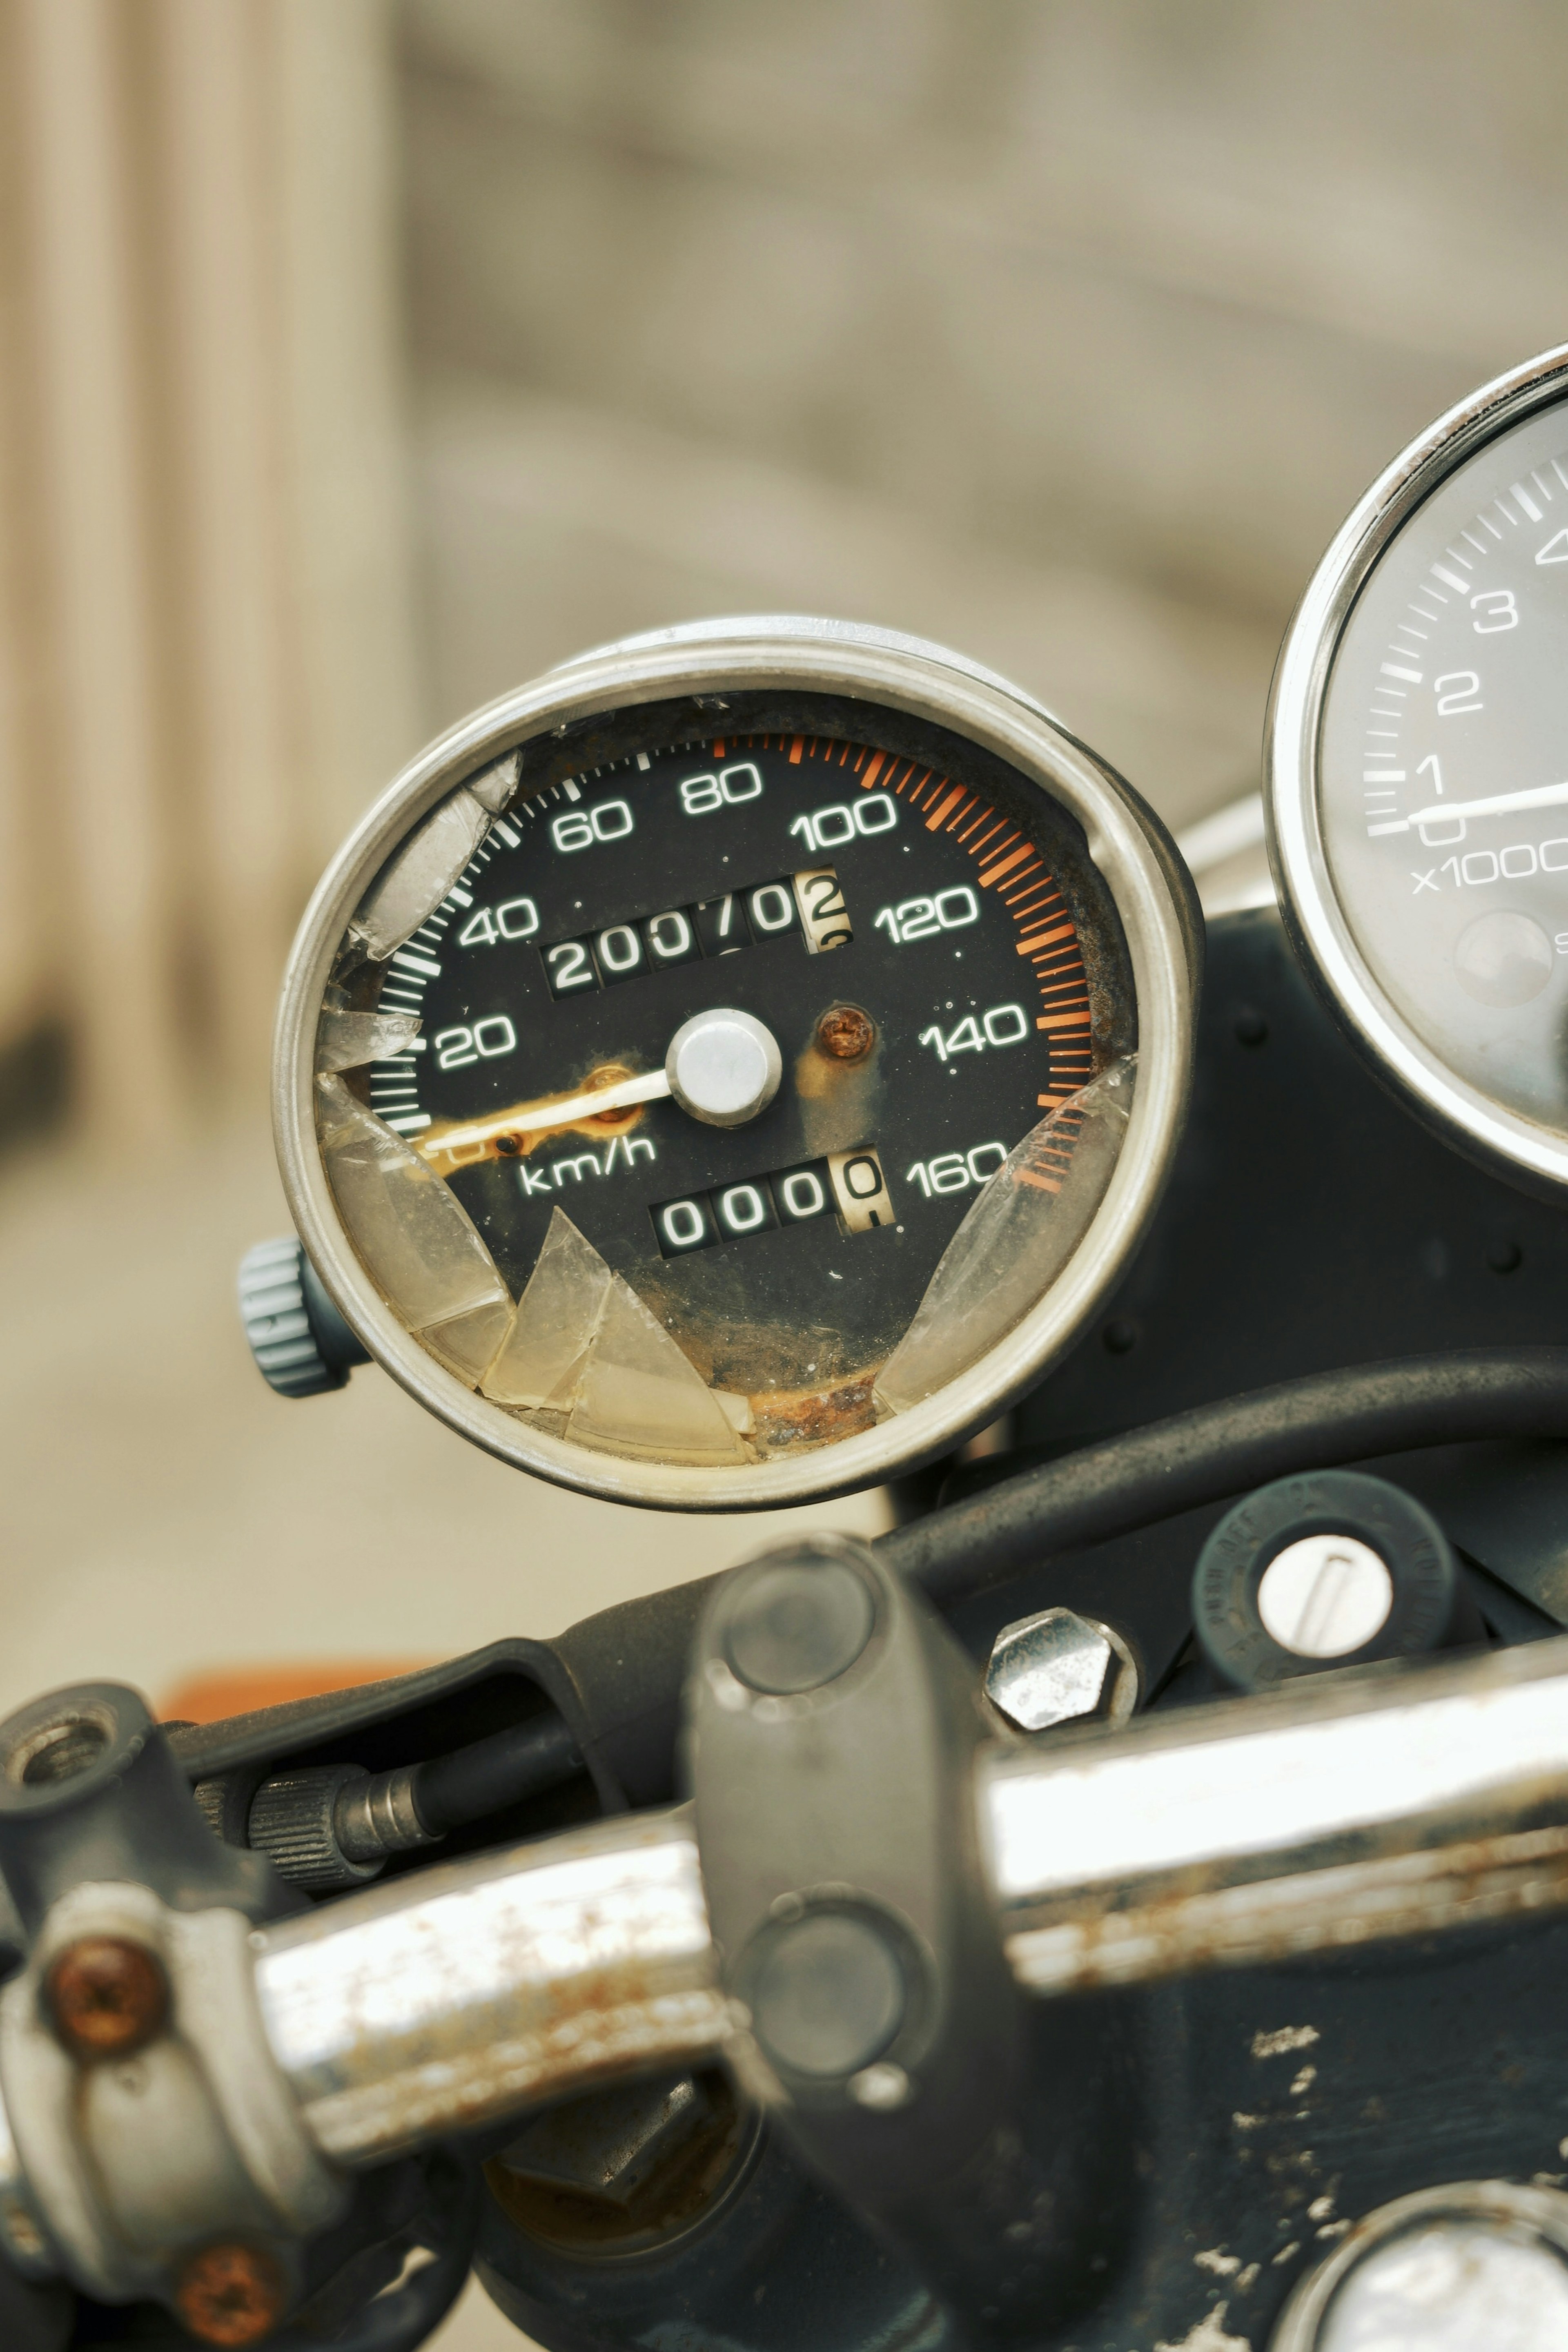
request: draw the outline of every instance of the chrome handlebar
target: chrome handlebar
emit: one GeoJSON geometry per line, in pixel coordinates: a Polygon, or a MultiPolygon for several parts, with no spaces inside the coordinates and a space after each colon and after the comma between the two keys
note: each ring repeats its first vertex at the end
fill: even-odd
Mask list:
{"type": "MultiPolygon", "coordinates": [[[[1528,1916],[1568,1903],[1568,1637],[1473,1659],[1192,1708],[1127,1727],[982,1747],[972,1789],[998,1928],[1015,1980],[1038,1997],[1528,1916]]],[[[354,2166],[643,2068],[693,2064],[722,2054],[735,2021],[720,1985],[692,1814],[677,1809],[627,1817],[511,1851],[434,1868],[254,1932],[256,1984],[265,2034],[317,2147],[338,2162],[354,2166]]]]}
{"type": "MultiPolygon", "coordinates": [[[[246,2273],[258,2327],[308,2298],[310,2249],[347,2223],[356,2170],[631,2074],[725,2060],[764,2099],[797,2100],[761,2060],[765,2022],[736,2000],[711,1918],[736,1916],[736,1872],[773,1951],[811,1906],[860,1906],[857,1952],[886,1914],[830,1866],[809,1881],[751,1831],[753,1802],[803,1860],[861,1852],[899,1872],[945,1855],[958,1875],[917,1898],[936,1933],[924,1960],[947,2035],[913,2112],[922,2178],[940,2104],[995,2080],[998,1986],[1042,1997],[1544,1914],[1568,1903],[1568,1637],[1458,1662],[1362,1674],[1145,1718],[1120,1732],[1082,1729],[1028,1740],[983,1733],[967,1663],[888,1580],[879,1606],[891,1629],[855,1703],[852,1678],[816,1717],[817,1697],[748,1696],[711,1649],[695,1675],[696,1779],[709,1853],[700,1851],[696,1807],[627,1815],[511,1850],[431,1868],[257,1927],[253,1859],[213,1840],[140,1701],[108,1685],[56,1696],[9,1754],[0,1808],[43,1822],[42,1871],[16,1877],[31,1949],[0,1997],[0,2294],[50,2294],[57,2279],[111,2303],[157,2296],[187,2319],[215,2273],[246,2273]],[[82,1790],[76,1844],[49,1845],[47,1816],[82,1790]],[[935,1660],[949,1714],[921,1714],[920,1659],[935,1660]],[[918,1827],[919,1805],[941,1803],[953,1837],[918,1827]],[[28,1778],[40,1738],[60,1769],[28,1778]],[[89,1999],[62,2009],[62,1969],[89,1999]],[[728,1749],[713,1711],[744,1733],[728,1749]]],[[[892,2107],[910,2094],[900,2066],[868,2063],[843,2085],[848,2100],[892,2107]]],[[[786,2123],[797,2138],[822,2126],[821,2086],[807,2082],[786,2123]]],[[[840,2163],[867,2197],[852,2125],[840,2163]]],[[[1012,2242],[956,2250],[985,2268],[1012,2242]]],[[[875,2146],[902,2163],[897,2133],[875,2146]]]]}

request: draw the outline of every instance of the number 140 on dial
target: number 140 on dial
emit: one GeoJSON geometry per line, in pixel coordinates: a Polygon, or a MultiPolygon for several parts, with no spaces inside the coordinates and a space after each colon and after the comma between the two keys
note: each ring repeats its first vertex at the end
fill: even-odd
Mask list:
{"type": "Polygon", "coordinates": [[[962,1052],[982,1052],[988,1046],[998,1048],[1022,1043],[1029,1034],[1029,1021],[1022,1006],[1015,1003],[991,1007],[977,1018],[973,1014],[964,1017],[949,1032],[936,1024],[920,1033],[919,1045],[933,1046],[942,1063],[962,1052]]]}

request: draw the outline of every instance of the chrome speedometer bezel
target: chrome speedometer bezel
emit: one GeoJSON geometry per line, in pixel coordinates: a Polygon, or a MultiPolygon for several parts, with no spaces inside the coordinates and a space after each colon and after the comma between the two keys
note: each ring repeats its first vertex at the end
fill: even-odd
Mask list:
{"type": "Polygon", "coordinates": [[[1464,463],[1509,429],[1568,395],[1568,344],[1551,349],[1480,388],[1440,417],[1400,454],[1366,492],[1331,542],[1296,610],[1276,666],[1265,730],[1264,796],[1270,858],[1285,925],[1299,953],[1352,1043],[1427,1123],[1467,1153],[1536,1190],[1556,1194],[1568,1185],[1568,1139],[1504,1108],[1452,1071],[1396,1008],[1360,951],[1335,890],[1323,839],[1320,803],[1322,732],[1328,684],[1347,624],[1364,586],[1413,515],[1464,463]]]}
{"type": "Polygon", "coordinates": [[[818,619],[768,616],[687,625],[620,642],[581,656],[478,711],[437,739],[403,771],[333,859],[304,917],[286,971],[274,1045],[274,1129],[285,1192],[301,1239],[331,1299],[375,1360],[436,1417],[497,1456],[568,1487],[624,1503],[690,1510],[755,1509],[804,1502],[871,1486],[944,1453],[1000,1412],[1077,1339],[1146,1229],[1169,1171],[1184,1120],[1190,1083],[1200,943],[1196,898],[1169,836],[1135,793],[1014,686],[946,649],[893,633],[818,619]],[[318,1146],[313,1105],[314,1044],[324,987],[349,921],[384,860],[432,806],[464,779],[522,741],[603,712],[679,695],[716,697],[758,688],[836,693],[926,719],[992,750],[1076,816],[1119,911],[1132,963],[1139,1028],[1140,1075],[1125,1141],[1106,1194],[1065,1271],[1001,1343],[937,1394],[893,1420],[812,1452],[732,1468],[651,1464],[590,1450],[527,1424],[463,1385],[410,1336],[381,1297],[345,1234],[318,1146]]]}

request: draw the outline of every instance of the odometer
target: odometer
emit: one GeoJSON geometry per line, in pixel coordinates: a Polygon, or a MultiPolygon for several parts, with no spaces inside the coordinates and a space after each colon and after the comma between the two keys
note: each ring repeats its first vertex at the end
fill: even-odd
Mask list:
{"type": "Polygon", "coordinates": [[[1128,791],[1014,691],[930,647],[823,624],[731,624],[608,649],[479,714],[402,778],[322,886],[295,952],[280,1037],[280,1146],[300,1229],[328,1287],[371,1349],[426,1402],[500,1454],[575,1484],[649,1501],[755,1506],[884,1475],[990,1415],[1080,1328],[1146,1218],[1167,1163],[1186,1092],[1192,992],[1190,907],[1168,843],[1128,791]]]}
{"type": "Polygon", "coordinates": [[[1420,1109],[1463,1145],[1542,1184],[1568,1182],[1568,367],[1559,351],[1481,390],[1403,454],[1351,516],[1308,590],[1281,659],[1270,731],[1270,820],[1286,912],[1308,959],[1353,1035],[1420,1109]]]}

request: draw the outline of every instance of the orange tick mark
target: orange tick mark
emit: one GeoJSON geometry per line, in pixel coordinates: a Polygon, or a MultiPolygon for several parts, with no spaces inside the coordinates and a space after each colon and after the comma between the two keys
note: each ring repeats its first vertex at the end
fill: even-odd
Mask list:
{"type": "Polygon", "coordinates": [[[1032,845],[1026,843],[980,873],[978,878],[981,887],[989,887],[1005,876],[1036,855],[1032,845]]]}
{"type": "Polygon", "coordinates": [[[1072,934],[1074,926],[1070,922],[1064,922],[1054,929],[1032,935],[1017,942],[1017,952],[1020,955],[1030,955],[1072,934]]]}

